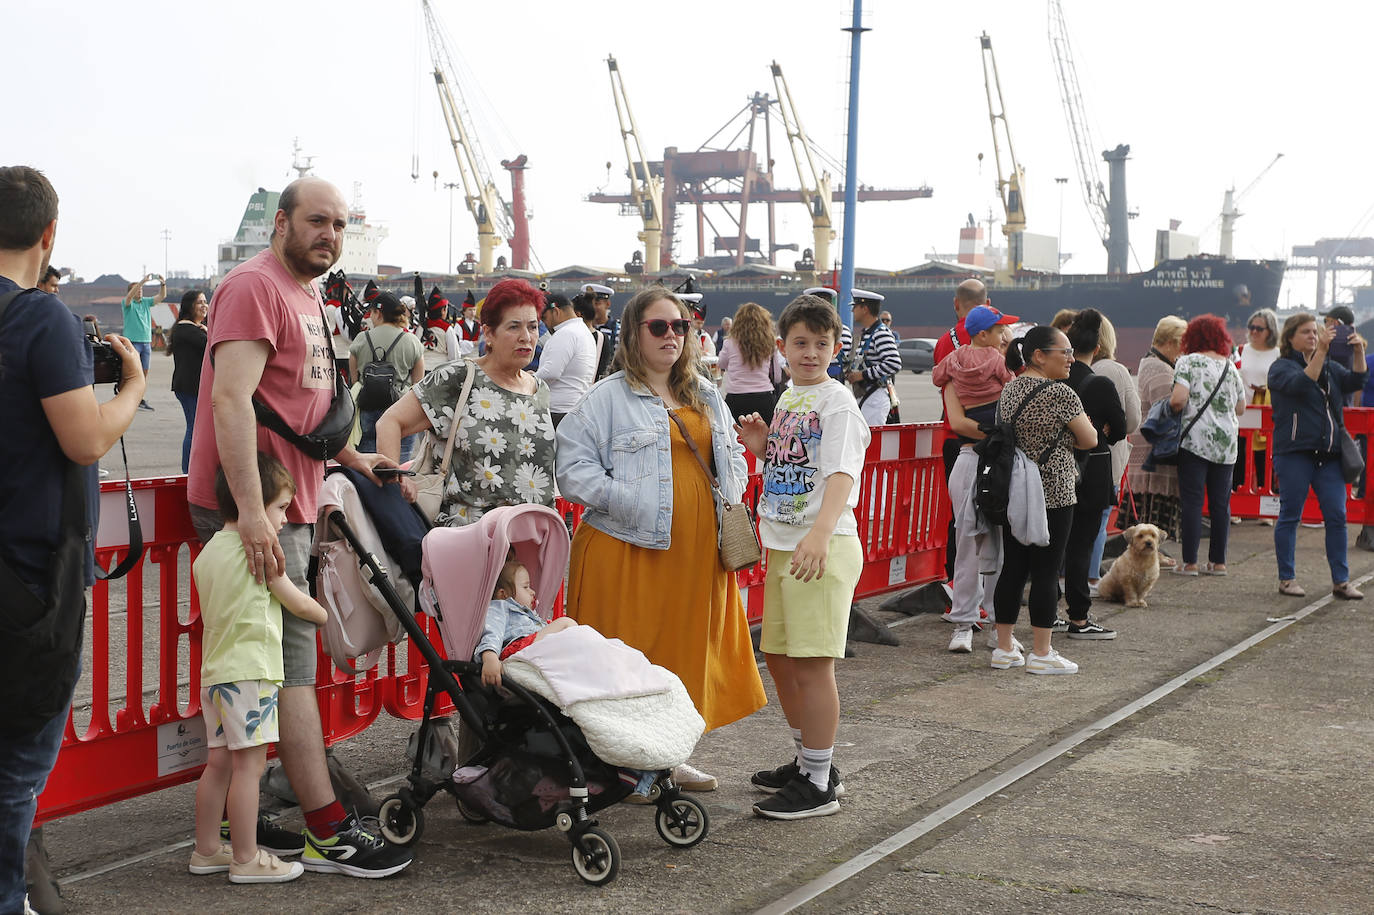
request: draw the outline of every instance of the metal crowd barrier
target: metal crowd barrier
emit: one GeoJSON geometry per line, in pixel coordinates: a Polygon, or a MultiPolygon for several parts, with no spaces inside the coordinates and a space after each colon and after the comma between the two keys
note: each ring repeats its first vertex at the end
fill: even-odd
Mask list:
{"type": "MultiPolygon", "coordinates": [[[[89,612],[91,636],[82,677],[55,768],[38,803],[38,823],[197,779],[207,754],[199,701],[201,652],[198,596],[189,570],[201,547],[192,527],[186,501],[185,476],[133,481],[146,544],[143,559],[123,580],[96,583],[89,612]],[[111,607],[111,586],[123,599],[124,611],[111,607]],[[158,603],[151,616],[144,616],[150,597],[158,603]]],[[[858,520],[866,562],[855,595],[858,599],[942,580],[948,507],[941,452],[944,430],[937,423],[876,427],[859,483],[858,520]]],[[[318,647],[317,693],[325,742],[331,745],[364,731],[381,713],[413,721],[422,715],[427,669],[418,652],[407,642],[388,648],[385,663],[355,678],[341,674],[318,647]]],[[[111,568],[127,550],[122,483],[103,482],[96,559],[103,568],[111,568]]],[[[763,564],[736,573],[751,624],[762,619],[763,564]]],[[[762,482],[752,461],[746,500],[756,506],[762,482]]],[[[561,500],[557,507],[574,527],[581,519],[581,507],[561,500]]],[[[422,616],[420,622],[442,653],[442,644],[432,620],[422,616]]],[[[452,709],[446,698],[439,712],[452,709]]]]}

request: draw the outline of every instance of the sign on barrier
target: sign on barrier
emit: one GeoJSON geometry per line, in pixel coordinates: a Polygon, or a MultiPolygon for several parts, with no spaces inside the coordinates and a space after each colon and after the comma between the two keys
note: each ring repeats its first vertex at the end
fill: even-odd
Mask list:
{"type": "MultiPolygon", "coordinates": [[[[133,481],[144,530],[145,556],[123,580],[95,584],[89,615],[91,634],[82,678],[57,763],[39,800],[37,823],[195,780],[207,754],[199,703],[201,648],[200,610],[190,566],[201,549],[187,509],[185,476],[133,481]],[[151,671],[152,681],[145,688],[144,669],[151,671]]],[[[876,427],[860,479],[857,517],[866,556],[855,599],[942,580],[948,507],[940,450],[944,433],[939,424],[876,427]]],[[[325,743],[331,745],[363,731],[382,713],[414,721],[423,714],[427,669],[418,651],[407,643],[387,649],[385,664],[354,678],[340,673],[318,647],[317,695],[325,743]]],[[[102,567],[112,568],[127,549],[121,483],[102,483],[102,524],[97,534],[96,560],[102,567]]],[[[736,574],[751,624],[761,620],[764,567],[760,564],[736,574]]],[[[746,501],[756,508],[762,480],[751,461],[746,501]]],[[[560,501],[558,508],[575,528],[583,507],[560,501]]],[[[432,621],[422,615],[420,623],[442,655],[442,642],[432,621]]],[[[436,712],[451,712],[451,701],[442,696],[436,712]]]]}

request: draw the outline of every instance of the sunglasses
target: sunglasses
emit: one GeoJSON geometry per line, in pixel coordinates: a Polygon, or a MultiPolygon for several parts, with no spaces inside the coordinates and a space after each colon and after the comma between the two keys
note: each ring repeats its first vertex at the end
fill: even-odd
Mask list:
{"type": "Polygon", "coordinates": [[[1261,325],[1249,325],[1248,330],[1252,332],[1267,332],[1269,327],[1261,325]]]}
{"type": "Polygon", "coordinates": [[[641,326],[647,327],[652,336],[661,338],[667,336],[670,329],[677,337],[684,337],[689,333],[690,323],[687,319],[679,319],[670,321],[662,319],[654,319],[641,322],[641,326]]]}

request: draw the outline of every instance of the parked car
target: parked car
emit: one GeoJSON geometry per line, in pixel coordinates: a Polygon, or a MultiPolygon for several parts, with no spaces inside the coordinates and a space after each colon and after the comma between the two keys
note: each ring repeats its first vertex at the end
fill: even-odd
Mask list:
{"type": "Polygon", "coordinates": [[[936,342],[934,338],[907,338],[899,342],[898,346],[904,369],[909,369],[916,374],[931,371],[933,367],[933,352],[936,342]]]}

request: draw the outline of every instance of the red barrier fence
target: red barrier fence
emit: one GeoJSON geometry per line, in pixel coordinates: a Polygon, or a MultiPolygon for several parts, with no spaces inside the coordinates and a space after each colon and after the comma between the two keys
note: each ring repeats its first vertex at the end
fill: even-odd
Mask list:
{"type": "MultiPolygon", "coordinates": [[[[1230,511],[1233,516],[1249,519],[1264,517],[1276,518],[1279,511],[1279,497],[1274,482],[1272,415],[1270,406],[1251,406],[1240,418],[1240,442],[1237,461],[1245,466],[1245,483],[1231,495],[1230,511]],[[1257,463],[1263,463],[1265,480],[1258,477],[1257,463]],[[1257,440],[1262,444],[1259,452],[1253,449],[1257,440]],[[1257,462],[1255,454],[1263,455],[1262,462],[1257,462]]],[[[1346,509],[1348,526],[1374,524],[1374,497],[1363,479],[1349,489],[1346,509]]],[[[1369,459],[1369,442],[1374,435],[1374,408],[1349,408],[1344,411],[1345,427],[1369,459]]],[[[1316,496],[1309,492],[1302,513],[1302,522],[1320,522],[1322,518],[1316,496]]]]}
{"type": "MultiPolygon", "coordinates": [[[[207,755],[199,704],[200,628],[198,598],[189,569],[200,548],[187,511],[185,476],[134,481],[145,540],[144,558],[123,580],[96,583],[89,615],[91,627],[86,666],[56,766],[39,801],[38,823],[196,779],[207,755]],[[145,669],[153,676],[145,688],[145,669]]],[[[941,453],[943,431],[937,423],[876,428],[859,482],[858,520],[866,559],[856,599],[943,580],[944,540],[949,511],[941,453]]],[[[387,663],[354,678],[340,674],[320,651],[317,693],[326,744],[333,744],[365,730],[382,713],[412,721],[422,715],[427,669],[415,648],[408,643],[388,649],[387,663]]],[[[122,483],[102,483],[102,520],[95,555],[102,568],[112,568],[127,549],[122,483]]],[[[762,618],[762,565],[737,573],[751,624],[762,618]]],[[[752,472],[746,500],[757,505],[761,476],[752,472]]],[[[561,501],[557,508],[578,523],[581,507],[561,501]]],[[[419,620],[442,654],[442,643],[431,620],[419,620]]],[[[438,711],[452,708],[445,698],[438,711]]]]}

